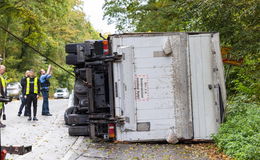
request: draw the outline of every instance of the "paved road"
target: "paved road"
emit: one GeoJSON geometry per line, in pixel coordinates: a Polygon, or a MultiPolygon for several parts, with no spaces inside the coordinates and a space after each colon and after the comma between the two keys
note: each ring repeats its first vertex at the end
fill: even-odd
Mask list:
{"type": "Polygon", "coordinates": [[[19,101],[15,101],[11,103],[6,106],[6,110],[7,120],[3,122],[8,126],[2,130],[2,145],[32,145],[34,150],[30,153],[23,156],[12,155],[8,155],[8,158],[11,158],[25,160],[39,159],[48,160],[56,160],[63,158],[66,153],[75,142],[77,139],[77,137],[72,137],[68,136],[67,132],[67,128],[64,124],[63,119],[63,114],[65,109],[67,108],[68,100],[50,100],[50,109],[52,114],[54,115],[50,117],[46,116],[41,116],[41,108],[42,102],[43,101],[39,100],[38,105],[38,117],[39,121],[36,122],[32,121],[28,122],[26,117],[18,117],[17,114],[20,102],[19,101]]]}
{"type": "MultiPolygon", "coordinates": [[[[209,159],[198,153],[195,148],[187,147],[187,145],[156,144],[140,143],[130,143],[132,144],[120,143],[94,142],[86,137],[69,137],[67,131],[67,126],[64,125],[63,116],[64,111],[68,104],[68,100],[50,100],[50,106],[53,117],[38,116],[39,121],[35,122],[28,122],[26,117],[18,117],[17,113],[20,102],[18,101],[14,101],[6,106],[7,114],[7,120],[3,122],[8,126],[2,130],[2,145],[33,145],[33,151],[22,156],[14,155],[8,155],[7,158],[21,160],[85,160],[114,159],[122,160],[129,159],[150,160],[154,159],[163,160],[191,160],[198,159],[200,160],[209,159]]],[[[38,101],[39,107],[38,113],[41,113],[41,107],[42,101],[38,101]]]]}
{"type": "Polygon", "coordinates": [[[93,142],[88,139],[84,139],[82,143],[76,147],[74,145],[70,151],[74,152],[69,154],[70,160],[101,160],[99,159],[106,160],[163,160],[207,160],[208,158],[204,155],[202,153],[198,153],[194,148],[187,147],[187,145],[158,144],[140,143],[133,143],[129,144],[125,143],[120,143],[116,144],[103,142],[93,142]]]}

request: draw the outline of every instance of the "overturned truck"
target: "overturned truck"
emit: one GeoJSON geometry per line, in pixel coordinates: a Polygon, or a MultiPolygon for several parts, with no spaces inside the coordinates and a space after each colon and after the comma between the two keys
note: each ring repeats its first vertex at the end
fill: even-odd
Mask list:
{"type": "Polygon", "coordinates": [[[75,81],[73,101],[73,106],[67,109],[65,113],[65,121],[69,128],[69,134],[73,136],[77,136],[81,135],[93,138],[98,137],[121,141],[167,141],[171,143],[175,143],[181,140],[211,140],[211,134],[216,133],[220,124],[223,120],[226,97],[226,93],[224,79],[224,73],[219,43],[219,33],[129,33],[127,34],[117,34],[108,36],[108,40],[92,41],[65,45],[67,54],[66,61],[67,65],[74,65],[76,77],[75,81]]]}

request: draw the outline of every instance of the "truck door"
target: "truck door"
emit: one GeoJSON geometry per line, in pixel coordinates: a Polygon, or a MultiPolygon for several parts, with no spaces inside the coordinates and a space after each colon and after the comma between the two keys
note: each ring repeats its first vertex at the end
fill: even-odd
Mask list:
{"type": "Polygon", "coordinates": [[[119,55],[122,55],[122,59],[121,61],[116,63],[114,72],[116,72],[115,82],[114,86],[116,87],[115,90],[116,98],[115,103],[118,103],[120,107],[115,110],[121,114],[116,114],[121,116],[125,120],[124,127],[125,130],[136,130],[136,104],[135,100],[134,83],[134,60],[133,62],[134,56],[134,51],[133,47],[127,46],[122,46],[124,47],[119,47],[117,51],[119,55]]]}
{"type": "Polygon", "coordinates": [[[211,50],[211,34],[201,34],[199,35],[189,35],[189,49],[191,76],[192,98],[193,117],[194,131],[194,139],[210,139],[209,135],[216,132],[217,128],[215,124],[219,118],[216,113],[219,107],[215,103],[214,91],[213,74],[213,60],[214,56],[211,50]]]}

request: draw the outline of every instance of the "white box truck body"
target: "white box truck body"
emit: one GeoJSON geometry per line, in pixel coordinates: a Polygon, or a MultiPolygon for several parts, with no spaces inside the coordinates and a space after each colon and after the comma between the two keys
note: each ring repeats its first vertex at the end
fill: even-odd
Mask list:
{"type": "Polygon", "coordinates": [[[122,141],[138,141],[165,140],[170,137],[175,137],[178,139],[210,139],[211,134],[216,133],[221,122],[221,105],[225,104],[225,91],[223,67],[219,44],[219,35],[216,33],[168,33],[140,34],[133,34],[115,35],[111,37],[112,46],[112,50],[122,56],[122,60],[115,62],[113,66],[114,70],[115,112],[116,116],[121,117],[125,119],[125,124],[117,127],[117,140],[122,141]]]}
{"type": "Polygon", "coordinates": [[[112,94],[110,95],[113,118],[122,122],[115,125],[115,140],[122,141],[162,141],[166,140],[174,144],[180,140],[210,140],[212,134],[217,133],[220,123],[222,122],[226,99],[226,95],[223,65],[220,50],[218,33],[130,33],[128,34],[117,34],[109,36],[108,40],[110,53],[119,57],[111,63],[110,89],[112,94]]]}

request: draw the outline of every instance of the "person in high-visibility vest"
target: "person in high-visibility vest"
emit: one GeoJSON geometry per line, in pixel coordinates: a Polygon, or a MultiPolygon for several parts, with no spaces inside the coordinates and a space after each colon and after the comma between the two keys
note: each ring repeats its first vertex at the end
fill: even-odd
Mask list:
{"type": "MultiPolygon", "coordinates": [[[[6,87],[6,81],[3,76],[4,72],[5,74],[6,68],[4,65],[0,65],[0,95],[1,97],[5,97],[7,96],[6,87]]],[[[5,125],[1,122],[1,118],[4,105],[4,102],[0,102],[0,128],[3,128],[7,126],[5,125]]]]}
{"type": "Polygon", "coordinates": [[[21,116],[23,108],[25,108],[24,115],[24,116],[28,116],[28,110],[26,106],[26,102],[25,93],[24,95],[26,88],[26,78],[30,77],[29,76],[29,72],[31,71],[27,70],[25,73],[24,77],[22,78],[20,82],[22,87],[22,96],[20,97],[21,101],[21,104],[18,112],[18,116],[21,116]]]}
{"type": "Polygon", "coordinates": [[[26,83],[25,88],[23,95],[24,93],[27,102],[28,116],[29,116],[28,121],[30,121],[32,120],[31,107],[32,102],[33,104],[33,119],[34,121],[38,121],[37,116],[36,118],[37,112],[37,99],[39,98],[40,90],[40,85],[39,80],[35,75],[33,70],[30,70],[28,79],[27,77],[26,79],[26,83]]]}

